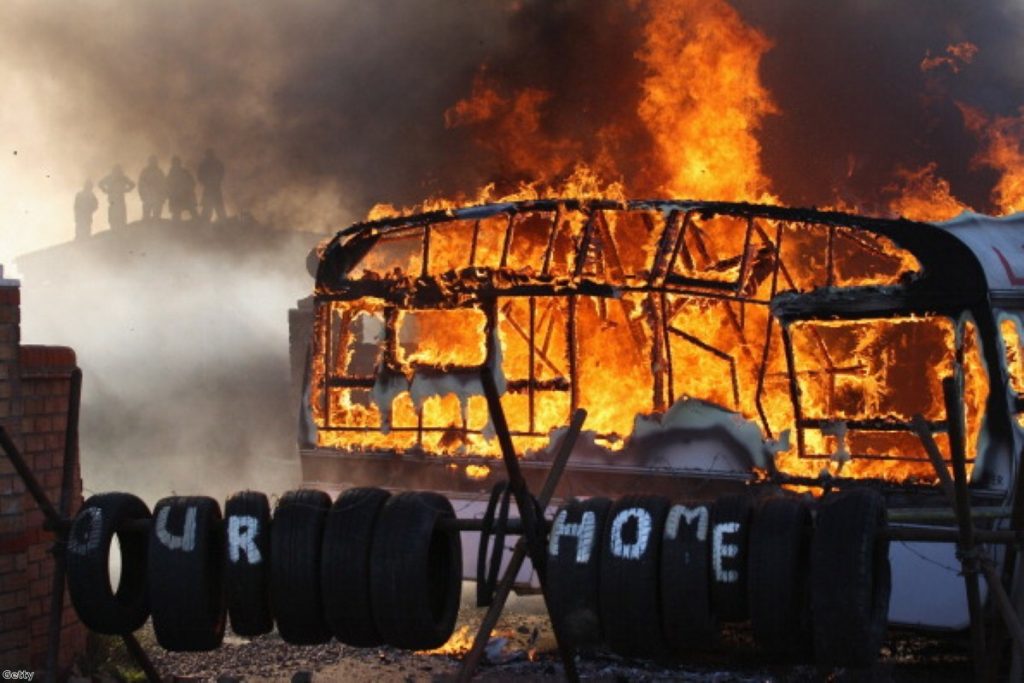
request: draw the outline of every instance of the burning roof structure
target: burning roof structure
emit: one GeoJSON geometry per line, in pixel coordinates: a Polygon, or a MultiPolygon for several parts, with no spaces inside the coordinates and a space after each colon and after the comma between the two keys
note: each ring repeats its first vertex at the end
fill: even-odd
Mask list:
{"type": "Polygon", "coordinates": [[[1011,262],[1019,257],[1021,223],[978,218],[935,224],[752,204],[684,201],[534,200],[437,211],[355,224],[321,247],[307,388],[305,448],[318,452],[426,454],[478,468],[499,450],[488,434],[488,414],[479,386],[478,367],[489,364],[504,381],[503,403],[519,452],[543,459],[574,408],[587,407],[593,448],[581,460],[612,470],[623,467],[706,476],[757,472],[794,481],[823,476],[929,483],[936,477],[910,421],[922,415],[942,445],[946,432],[941,384],[946,375],[961,378],[966,413],[969,458],[977,485],[1006,485],[1012,476],[1016,436],[1011,415],[1019,409],[1022,290],[1011,262]]]}

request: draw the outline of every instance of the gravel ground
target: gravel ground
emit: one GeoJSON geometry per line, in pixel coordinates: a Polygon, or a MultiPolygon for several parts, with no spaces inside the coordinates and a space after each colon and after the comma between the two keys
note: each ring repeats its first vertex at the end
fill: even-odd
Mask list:
{"type": "MultiPolygon", "coordinates": [[[[160,673],[172,680],[220,681],[243,680],[258,683],[285,681],[436,681],[451,679],[460,667],[460,656],[467,650],[485,611],[464,600],[456,635],[441,652],[416,653],[385,647],[358,649],[335,643],[302,647],[285,644],[276,633],[248,640],[229,633],[220,649],[206,653],[170,653],[159,647],[148,625],[138,636],[160,673]]],[[[594,653],[580,659],[581,678],[590,681],[639,681],[669,680],[699,683],[795,681],[893,681],[899,683],[964,681],[972,677],[965,638],[936,639],[909,632],[891,632],[878,665],[869,672],[820,672],[812,666],[767,662],[755,652],[748,628],[738,627],[724,631],[720,650],[697,654],[685,664],[669,665],[624,660],[608,653],[594,653]]],[[[540,597],[524,597],[511,599],[489,645],[487,657],[478,672],[476,680],[487,681],[561,680],[561,666],[540,597]]],[[[126,678],[123,672],[119,675],[98,678],[126,678]]]]}

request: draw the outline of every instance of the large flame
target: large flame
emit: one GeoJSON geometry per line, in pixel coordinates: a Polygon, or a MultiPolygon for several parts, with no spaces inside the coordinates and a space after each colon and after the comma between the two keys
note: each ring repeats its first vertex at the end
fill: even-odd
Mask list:
{"type": "MultiPolygon", "coordinates": [[[[866,285],[900,286],[919,267],[912,255],[883,239],[820,225],[759,221],[753,234],[744,219],[700,216],[671,228],[685,257],[671,267],[681,279],[715,286],[739,281],[744,289],[737,299],[627,291],[618,296],[500,297],[491,334],[482,311],[449,299],[450,310],[399,313],[388,376],[372,376],[380,339],[359,339],[370,328],[385,329],[384,305],[371,299],[323,304],[318,311],[312,404],[318,426],[344,425],[365,431],[319,431],[320,445],[347,448],[420,449],[437,454],[497,455],[497,442],[487,438],[488,411],[465,369],[482,363],[496,344],[495,364],[510,388],[501,399],[520,452],[547,446],[549,432],[566,424],[574,400],[589,410],[587,428],[612,449],[630,435],[637,415],[662,411],[687,396],[718,403],[760,424],[767,438],[802,427],[798,446],[778,455],[776,465],[786,473],[932,481],[935,476],[916,436],[905,427],[916,412],[934,423],[941,448],[948,453],[941,388],[944,375],[963,374],[970,455],[974,457],[988,385],[973,324],[942,317],[792,322],[784,335],[765,303],[779,292],[866,285]],[[334,374],[358,377],[326,390],[317,382],[334,374]],[[425,375],[421,366],[452,369],[449,380],[425,375]],[[769,278],[777,252],[782,275],[769,278]]],[[[758,71],[772,40],[749,25],[723,0],[633,0],[629,6],[643,18],[635,103],[577,134],[559,122],[589,113],[555,111],[556,94],[540,87],[513,84],[485,64],[477,70],[467,95],[447,108],[442,125],[468,133],[497,169],[493,181],[464,195],[431,198],[418,207],[376,206],[370,219],[457,206],[549,197],[622,199],[628,196],[667,196],[775,204],[771,179],[762,168],[758,135],[765,117],[779,112],[758,71]]],[[[618,286],[646,281],[665,218],[657,213],[601,211],[596,229],[581,212],[566,211],[554,217],[532,214],[449,221],[430,228],[429,250],[421,248],[423,226],[381,240],[351,277],[423,279],[443,289],[436,275],[481,267],[497,277],[568,278],[573,275],[618,286]],[[572,254],[586,230],[597,230],[592,257],[573,265],[572,254]]],[[[1000,171],[992,202],[1005,212],[1024,209],[1024,117],[994,117],[961,105],[965,125],[983,144],[975,163],[1000,171]]],[[[944,220],[968,209],[934,163],[900,168],[885,189],[892,214],[923,220],[944,220]]],[[[968,42],[922,58],[921,71],[959,73],[979,51],[968,42]]]]}

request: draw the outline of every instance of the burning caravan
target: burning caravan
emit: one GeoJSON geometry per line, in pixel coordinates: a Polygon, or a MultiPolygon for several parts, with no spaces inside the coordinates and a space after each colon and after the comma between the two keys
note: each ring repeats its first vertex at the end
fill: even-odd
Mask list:
{"type": "MultiPolygon", "coordinates": [[[[921,414],[945,458],[950,452],[942,380],[957,377],[965,417],[967,470],[972,504],[1001,509],[1019,504],[1024,413],[1024,218],[968,216],[935,224],[761,205],[683,201],[537,200],[438,211],[360,223],[341,231],[318,251],[315,293],[292,313],[293,360],[301,389],[300,448],[304,482],[330,490],[362,485],[436,490],[464,503],[462,516],[480,509],[499,470],[478,368],[484,364],[494,371],[522,470],[533,485],[545,474],[573,409],[588,409],[584,437],[578,441],[556,495],[563,498],[646,492],[693,500],[731,491],[873,487],[883,493],[891,510],[935,508],[944,504],[936,473],[911,422],[921,414]]],[[[890,544],[893,586],[890,623],[963,629],[969,617],[954,544],[900,541],[890,544]]]]}

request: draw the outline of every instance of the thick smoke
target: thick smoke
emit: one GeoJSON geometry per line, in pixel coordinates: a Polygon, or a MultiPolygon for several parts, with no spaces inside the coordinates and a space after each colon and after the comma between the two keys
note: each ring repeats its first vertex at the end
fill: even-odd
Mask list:
{"type": "MultiPolygon", "coordinates": [[[[125,3],[114,0],[92,0],[74,3],[13,0],[5,4],[0,30],[0,77],[6,83],[4,125],[4,174],[42,203],[60,205],[55,213],[33,206],[51,224],[35,242],[11,235],[25,250],[71,236],[70,199],[85,177],[99,178],[118,162],[134,177],[150,153],[158,154],[164,165],[176,153],[192,168],[209,145],[227,162],[226,196],[229,204],[266,222],[316,228],[341,227],[379,200],[412,202],[437,189],[451,141],[439,134],[444,109],[461,94],[476,67],[506,37],[507,11],[501,3],[453,2],[440,5],[404,0],[373,2],[208,3],[204,1],[125,3]]],[[[12,203],[3,219],[8,223],[24,218],[12,203]]]]}
{"type": "MultiPolygon", "coordinates": [[[[112,0],[66,3],[14,0],[5,5],[0,63],[17,87],[16,105],[30,108],[35,134],[50,139],[39,151],[48,158],[18,160],[12,172],[42,172],[33,163],[61,176],[67,194],[87,175],[97,176],[119,161],[133,174],[150,153],[179,154],[194,165],[204,147],[213,145],[229,163],[228,200],[274,223],[320,228],[341,226],[381,200],[406,206],[431,195],[470,195],[485,182],[514,183],[528,175],[503,153],[500,127],[445,126],[445,112],[472,91],[473,79],[483,73],[506,98],[526,88],[547,93],[534,133],[535,156],[578,158],[629,175],[627,186],[645,194],[656,183],[643,159],[651,147],[642,126],[622,127],[615,142],[606,135],[616,123],[634,118],[644,69],[638,60],[646,2],[547,0],[424,3],[419,1],[258,3],[123,3],[112,0]],[[557,148],[542,141],[567,140],[557,148]]],[[[1019,68],[1024,44],[1024,11],[1017,2],[813,2],[798,0],[768,3],[734,0],[743,17],[775,43],[762,62],[762,77],[780,112],[760,122],[764,167],[783,203],[822,205],[840,197],[868,209],[883,205],[883,190],[902,168],[917,169],[932,161],[967,203],[987,209],[994,172],[971,164],[979,142],[964,126],[957,101],[993,114],[1013,115],[1024,99],[1024,79],[1019,68]],[[978,45],[977,55],[957,73],[943,66],[924,72],[921,61],[963,41],[978,45]]],[[[12,149],[30,142],[11,129],[10,113],[4,118],[12,149]]]]}

